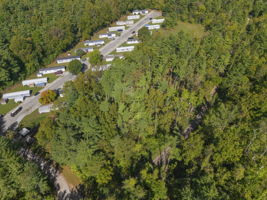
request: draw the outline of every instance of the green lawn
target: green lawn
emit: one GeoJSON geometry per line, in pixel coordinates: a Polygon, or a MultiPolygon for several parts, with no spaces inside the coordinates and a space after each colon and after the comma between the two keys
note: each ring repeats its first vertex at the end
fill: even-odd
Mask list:
{"type": "Polygon", "coordinates": [[[178,21],[177,25],[173,28],[171,29],[167,29],[163,30],[164,33],[162,34],[170,33],[168,34],[176,33],[180,31],[182,31],[198,39],[201,39],[206,33],[203,26],[199,24],[192,24],[179,21],[178,21]]]}
{"type": "Polygon", "coordinates": [[[32,113],[31,114],[26,116],[21,122],[20,125],[21,127],[25,127],[32,128],[38,125],[41,121],[47,117],[50,113],[45,113],[39,114],[38,109],[36,110],[32,113]]]}
{"type": "Polygon", "coordinates": [[[7,104],[3,105],[0,104],[0,114],[6,114],[7,113],[14,108],[19,105],[19,103],[15,103],[14,100],[9,100],[7,104]]]}

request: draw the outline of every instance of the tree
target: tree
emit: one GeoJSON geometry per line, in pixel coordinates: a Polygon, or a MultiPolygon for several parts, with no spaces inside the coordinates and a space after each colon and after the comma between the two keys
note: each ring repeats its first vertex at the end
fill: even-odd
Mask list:
{"type": "Polygon", "coordinates": [[[70,62],[68,66],[68,68],[71,73],[76,75],[82,71],[83,65],[79,60],[74,60],[70,62]]]}
{"type": "Polygon", "coordinates": [[[42,91],[40,98],[39,97],[39,102],[44,105],[44,104],[48,104],[53,102],[55,101],[57,97],[57,93],[55,91],[51,90],[47,90],[43,92],[42,91]]]}
{"type": "Polygon", "coordinates": [[[138,32],[138,36],[141,41],[145,41],[149,39],[151,37],[150,30],[149,32],[148,28],[145,27],[141,28],[138,32]]]}
{"type": "Polygon", "coordinates": [[[102,56],[99,50],[94,50],[93,52],[89,53],[89,60],[92,65],[99,65],[102,61],[102,56]]]}

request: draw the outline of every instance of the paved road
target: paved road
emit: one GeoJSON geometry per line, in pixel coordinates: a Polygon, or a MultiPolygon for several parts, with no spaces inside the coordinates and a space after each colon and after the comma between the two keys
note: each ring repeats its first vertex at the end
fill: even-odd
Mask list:
{"type": "Polygon", "coordinates": [[[132,32],[134,31],[136,32],[140,29],[150,21],[150,18],[153,18],[161,16],[161,12],[156,11],[152,11],[149,13],[132,26],[129,29],[122,32],[121,36],[110,42],[101,48],[100,49],[101,54],[104,56],[108,55],[109,54],[126,41],[129,37],[133,36],[132,32]]]}
{"type": "MultiPolygon", "coordinates": [[[[132,26],[127,30],[124,31],[121,35],[121,36],[112,41],[108,43],[100,49],[101,55],[105,56],[109,54],[122,44],[130,37],[134,34],[131,33],[134,31],[136,32],[146,24],[150,21],[150,18],[154,18],[160,16],[161,16],[161,12],[156,11],[152,11],[149,13],[132,26]]],[[[1,131],[5,131],[13,125],[20,123],[23,118],[31,113],[40,107],[40,103],[38,101],[40,95],[36,95],[38,96],[33,96],[28,98],[22,103],[17,107],[22,106],[23,108],[15,117],[11,117],[10,115],[11,111],[4,116],[3,120],[5,124],[2,128],[3,130],[1,131]]],[[[76,77],[68,72],[67,71],[64,75],[53,82],[49,84],[39,92],[41,93],[41,92],[49,89],[54,90],[52,89],[57,89],[63,87],[64,83],[68,81],[76,79],[74,78],[76,77]]],[[[88,66],[88,62],[87,61],[83,63],[88,66]]],[[[14,110],[17,108],[13,109],[14,110]]]]}

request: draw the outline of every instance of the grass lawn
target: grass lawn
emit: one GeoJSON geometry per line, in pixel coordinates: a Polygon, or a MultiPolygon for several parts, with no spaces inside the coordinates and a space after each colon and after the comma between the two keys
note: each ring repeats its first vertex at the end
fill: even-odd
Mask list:
{"type": "Polygon", "coordinates": [[[81,182],[80,178],[75,175],[71,170],[70,167],[66,166],[63,166],[63,168],[62,173],[64,177],[68,183],[68,184],[70,188],[74,188],[80,184],[81,184],[81,182]]]}
{"type": "Polygon", "coordinates": [[[179,21],[178,21],[177,25],[174,28],[170,29],[162,30],[165,32],[162,34],[166,34],[166,32],[171,34],[172,33],[176,33],[180,31],[182,31],[198,39],[201,39],[206,33],[203,26],[199,24],[192,24],[179,21]]]}
{"type": "Polygon", "coordinates": [[[21,127],[25,127],[32,128],[36,126],[51,113],[45,113],[39,114],[38,109],[36,110],[32,113],[31,114],[26,116],[21,122],[20,125],[21,127]]]}
{"type": "Polygon", "coordinates": [[[12,110],[13,109],[17,106],[19,105],[19,103],[15,103],[14,100],[9,100],[7,104],[3,105],[0,104],[0,114],[5,114],[12,110]]]}

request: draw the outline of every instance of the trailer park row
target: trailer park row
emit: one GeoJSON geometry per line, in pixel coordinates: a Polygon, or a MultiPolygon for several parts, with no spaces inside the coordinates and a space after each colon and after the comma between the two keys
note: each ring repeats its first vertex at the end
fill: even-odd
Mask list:
{"type": "MultiPolygon", "coordinates": [[[[7,105],[3,104],[9,104],[9,99],[17,103],[24,101],[24,99],[31,96],[33,92],[31,91],[38,91],[49,83],[49,75],[60,76],[64,74],[67,69],[66,65],[70,62],[74,60],[85,61],[83,60],[88,59],[86,55],[82,57],[68,53],[68,56],[56,59],[56,63],[55,66],[40,69],[36,75],[36,78],[21,81],[23,88],[27,87],[27,90],[12,92],[3,94],[2,96],[0,108],[7,105]],[[36,90],[32,90],[33,87],[36,90]]],[[[86,54],[90,53],[99,48],[108,42],[108,41],[116,39],[122,32],[126,30],[130,27],[137,21],[141,19],[141,15],[146,15],[148,12],[148,10],[134,10],[131,15],[127,16],[127,20],[123,21],[117,21],[115,26],[109,27],[107,32],[103,33],[97,35],[99,39],[93,40],[87,40],[83,42],[82,46],[75,48],[73,52],[76,53],[78,49],[82,50],[86,54]]],[[[130,38],[123,45],[117,48],[113,54],[108,55],[104,57],[105,65],[99,66],[95,68],[91,68],[92,71],[103,71],[109,68],[112,65],[108,63],[111,62],[116,58],[120,59],[124,58],[123,53],[132,51],[135,49],[135,45],[139,43],[139,41],[137,38],[137,34],[130,38]]],[[[155,30],[160,29],[160,24],[164,22],[163,18],[159,19],[151,19],[150,23],[144,26],[151,30],[155,30]]],[[[44,105],[39,108],[39,113],[44,113],[48,112],[52,109],[52,105],[44,105]]],[[[4,112],[0,110],[0,114],[4,114],[14,108],[10,108],[4,112]]],[[[13,107],[17,106],[15,103],[13,107]]]]}

